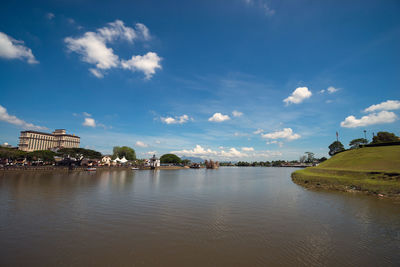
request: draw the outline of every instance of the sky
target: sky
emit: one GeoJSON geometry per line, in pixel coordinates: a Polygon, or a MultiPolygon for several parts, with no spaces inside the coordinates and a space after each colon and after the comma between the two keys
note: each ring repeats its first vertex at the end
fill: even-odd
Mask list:
{"type": "Polygon", "coordinates": [[[278,1],[274,0],[188,1],[92,1],[62,0],[57,1],[2,1],[0,12],[0,141],[16,146],[20,131],[28,129],[49,132],[61,128],[81,137],[81,147],[94,149],[106,154],[112,152],[113,146],[131,146],[140,158],[172,152],[180,156],[209,158],[226,161],[295,160],[308,150],[318,157],[328,156],[328,147],[335,139],[338,131],[340,141],[347,147],[351,140],[364,137],[364,129],[368,140],[379,131],[400,133],[400,1],[278,1]]]}

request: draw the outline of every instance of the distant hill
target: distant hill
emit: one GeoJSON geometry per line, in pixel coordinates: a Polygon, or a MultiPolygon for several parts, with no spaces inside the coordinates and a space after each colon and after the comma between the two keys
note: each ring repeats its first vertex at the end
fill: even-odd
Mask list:
{"type": "Polygon", "coordinates": [[[197,157],[190,157],[182,156],[181,159],[183,160],[187,159],[194,163],[200,163],[204,162],[204,159],[197,157]]]}
{"type": "Polygon", "coordinates": [[[352,190],[369,192],[368,193],[388,195],[400,198],[400,145],[393,146],[367,147],[349,150],[338,154],[320,164],[316,167],[312,167],[297,171],[291,174],[294,182],[307,187],[317,187],[341,190],[346,191],[352,190]]]}

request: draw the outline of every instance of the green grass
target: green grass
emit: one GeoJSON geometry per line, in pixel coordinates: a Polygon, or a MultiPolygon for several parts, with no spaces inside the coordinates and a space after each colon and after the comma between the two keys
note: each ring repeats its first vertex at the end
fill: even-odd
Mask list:
{"type": "Polygon", "coordinates": [[[368,147],[351,150],[340,153],[316,167],[312,167],[297,171],[292,174],[292,180],[297,183],[309,187],[318,187],[348,191],[349,190],[358,190],[376,194],[384,194],[386,195],[400,197],[400,146],[388,146],[384,147],[368,147]]]}

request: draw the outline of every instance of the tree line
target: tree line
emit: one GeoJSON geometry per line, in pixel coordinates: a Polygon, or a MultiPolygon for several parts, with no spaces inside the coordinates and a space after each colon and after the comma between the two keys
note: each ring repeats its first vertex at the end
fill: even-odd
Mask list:
{"type": "MultiPolygon", "coordinates": [[[[373,144],[389,143],[396,142],[400,142],[400,138],[393,133],[387,132],[382,131],[373,136],[372,142],[368,142],[368,140],[364,138],[360,138],[354,139],[349,142],[349,145],[350,149],[354,149],[364,146],[362,145],[373,144]]],[[[329,148],[329,155],[332,156],[343,151],[345,151],[345,148],[343,144],[338,140],[330,144],[328,148],[329,148]]]]}

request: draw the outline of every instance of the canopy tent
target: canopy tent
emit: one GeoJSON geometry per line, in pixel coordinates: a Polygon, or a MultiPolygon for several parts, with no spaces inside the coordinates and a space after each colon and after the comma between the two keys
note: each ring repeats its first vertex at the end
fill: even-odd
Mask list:
{"type": "Polygon", "coordinates": [[[120,160],[121,163],[125,163],[129,161],[125,158],[125,156],[121,159],[120,160]]]}

